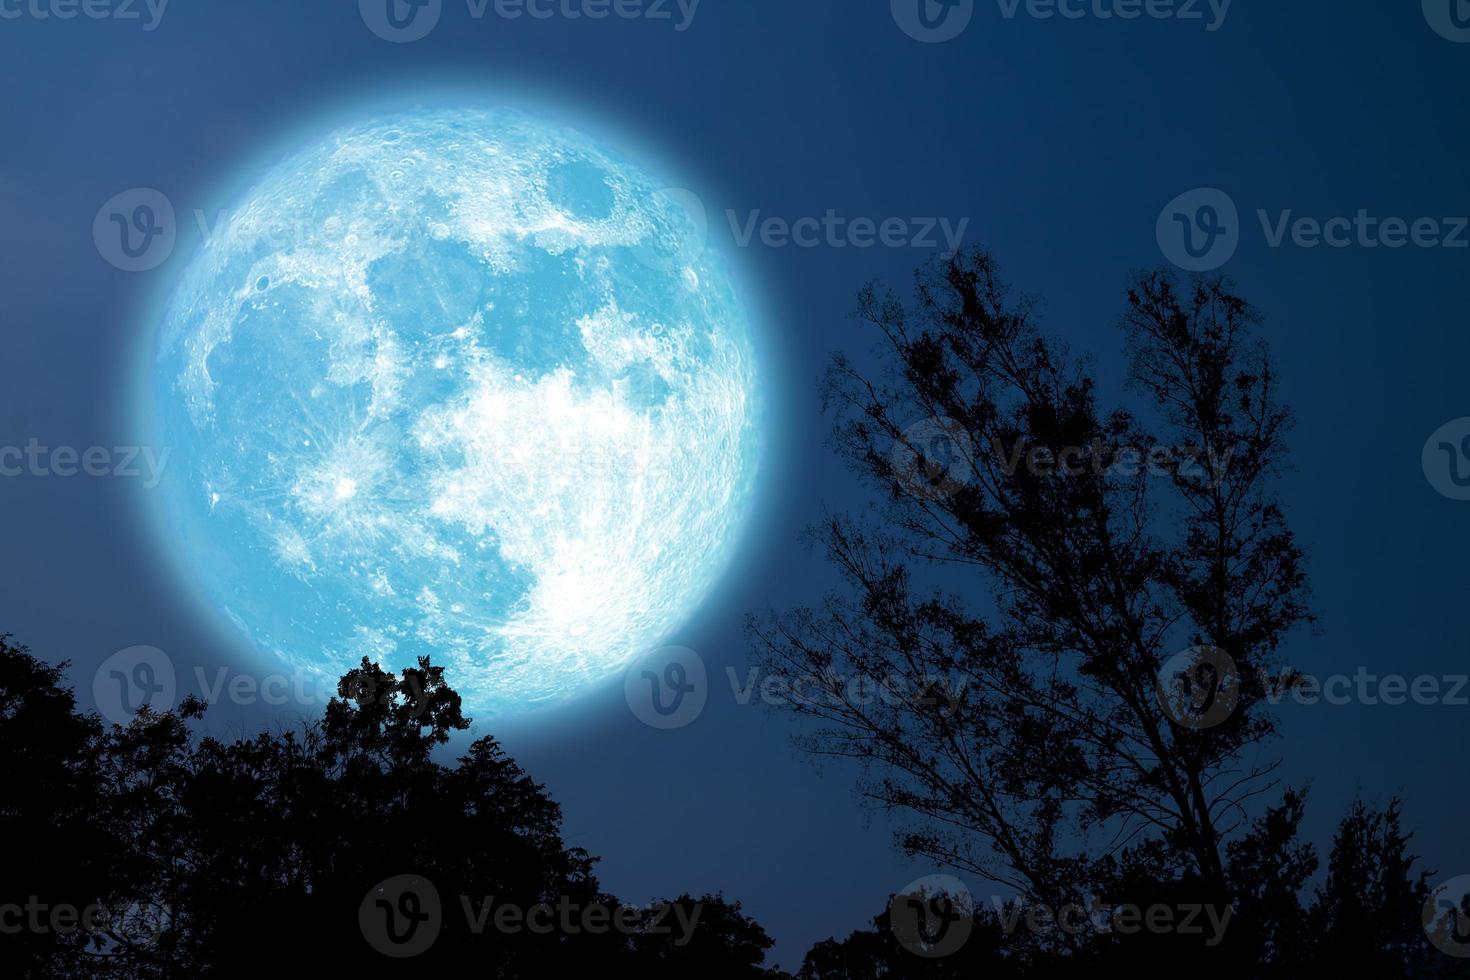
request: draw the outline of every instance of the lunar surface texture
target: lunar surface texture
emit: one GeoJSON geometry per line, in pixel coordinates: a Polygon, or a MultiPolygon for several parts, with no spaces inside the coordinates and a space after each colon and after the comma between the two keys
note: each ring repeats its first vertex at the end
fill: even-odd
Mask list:
{"type": "Polygon", "coordinates": [[[751,324],[732,277],[691,208],[646,173],[573,129],[516,111],[444,107],[384,117],[339,130],[276,165],[217,221],[171,294],[147,371],[147,418],[152,437],[171,451],[158,499],[163,537],[205,596],[259,651],[326,685],[365,657],[395,671],[428,654],[477,716],[507,716],[575,697],[667,639],[705,600],[729,563],[751,503],[759,454],[759,384],[751,324]]]}

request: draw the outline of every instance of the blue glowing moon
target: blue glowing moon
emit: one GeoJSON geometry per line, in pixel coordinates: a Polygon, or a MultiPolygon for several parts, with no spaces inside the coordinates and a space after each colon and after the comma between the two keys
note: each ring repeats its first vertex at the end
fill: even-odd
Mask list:
{"type": "Polygon", "coordinates": [[[441,108],[404,113],[341,129],[274,167],[215,228],[171,295],[148,374],[149,424],[173,456],[160,493],[164,534],[210,600],[252,643],[301,673],[329,683],[365,656],[392,670],[431,654],[474,714],[504,716],[566,699],[611,676],[676,629],[701,604],[729,562],[752,496],[759,451],[759,386],[752,327],[726,267],[705,244],[701,224],[648,174],[573,129],[507,109],[441,108]]]}

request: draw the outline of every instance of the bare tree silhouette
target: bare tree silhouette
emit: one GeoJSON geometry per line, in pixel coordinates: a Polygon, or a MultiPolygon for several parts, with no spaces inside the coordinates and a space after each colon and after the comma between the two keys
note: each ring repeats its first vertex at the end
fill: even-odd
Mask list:
{"type": "MultiPolygon", "coordinates": [[[[1290,423],[1253,310],[1222,277],[1180,282],[1165,272],[1137,276],[1120,320],[1136,407],[1105,407],[1094,366],[1037,328],[1037,301],[1012,293],[991,255],[980,248],[920,269],[911,301],[870,286],[860,295],[858,317],[876,331],[880,372],[866,372],[839,355],[821,386],[837,452],[879,492],[873,515],[831,515],[810,532],[844,582],[819,605],[750,618],[754,654],[768,673],[807,695],[783,703],[812,722],[798,739],[810,753],[860,762],[859,793],[872,805],[902,815],[900,845],[908,853],[1013,890],[1019,904],[1056,909],[1101,895],[1140,907],[1208,905],[1235,915],[1235,929],[1218,949],[1194,936],[1006,931],[986,972],[1038,976],[1065,965],[1188,968],[1197,976],[1307,977],[1316,962],[1376,963],[1379,976],[1454,975],[1465,964],[1431,951],[1416,918],[1426,895],[1425,874],[1413,880],[1395,803],[1377,813],[1360,804],[1343,820],[1325,888],[1308,909],[1299,896],[1318,859],[1296,836],[1304,798],[1294,789],[1252,821],[1247,804],[1276,787],[1276,762],[1260,762],[1258,747],[1276,731],[1265,703],[1268,683],[1292,685],[1298,678],[1278,670],[1282,638],[1312,619],[1302,557],[1274,488],[1290,423]]],[[[877,930],[813,949],[801,977],[948,976],[955,962],[900,963],[880,915],[877,930]]],[[[993,937],[995,916],[981,904],[973,915],[978,935],[993,937]]]]}
{"type": "Polygon", "coordinates": [[[1220,279],[1181,288],[1164,273],[1138,278],[1123,323],[1132,354],[1131,381],[1153,402],[1155,425],[1124,409],[1104,410],[1089,366],[1035,328],[1035,303],[1012,296],[990,255],[979,250],[920,273],[912,305],[870,288],[861,297],[860,316],[879,331],[892,370],[876,381],[838,357],[824,385],[839,451],[887,498],[882,523],[833,516],[815,534],[851,587],[822,606],[752,622],[755,643],[767,669],[783,677],[833,677],[825,696],[796,706],[827,723],[809,746],[871,764],[864,790],[873,801],[924,818],[904,844],[910,851],[1009,885],[1030,898],[1060,903],[1087,882],[1090,848],[1067,852],[1066,842],[1104,836],[1103,850],[1116,850],[1142,835],[1158,835],[1184,851],[1209,891],[1226,895],[1222,840],[1242,821],[1242,803],[1268,786],[1270,769],[1246,763],[1244,749],[1273,732],[1257,678],[1286,631],[1309,618],[1300,554],[1269,481],[1283,461],[1288,412],[1276,403],[1271,363],[1251,331],[1257,317],[1220,279]],[[1194,644],[1225,650],[1238,670],[1215,693],[1235,700],[1230,716],[1206,731],[1175,723],[1158,696],[1158,676],[1169,655],[1194,644]],[[932,693],[936,685],[963,692],[956,711],[945,698],[861,699],[836,680],[854,676],[903,679],[906,690],[932,693]],[[963,598],[921,588],[914,565],[941,565],[975,583],[963,598]],[[1154,472],[1129,462],[1136,451],[1161,460],[1154,472]]]}

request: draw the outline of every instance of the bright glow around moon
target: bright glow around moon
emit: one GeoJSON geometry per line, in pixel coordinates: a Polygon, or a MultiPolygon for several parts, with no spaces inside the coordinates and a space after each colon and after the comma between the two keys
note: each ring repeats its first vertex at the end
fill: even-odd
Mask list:
{"type": "Polygon", "coordinates": [[[173,450],[160,496],[168,537],[209,598],[253,643],[303,673],[331,680],[366,656],[394,670],[430,653],[477,715],[505,715],[573,696],[668,636],[701,602],[726,566],[751,496],[757,459],[757,385],[751,329],[728,272],[704,243],[702,227],[646,174],[575,131],[511,111],[455,108],[405,113],[340,130],[275,167],[213,231],[172,295],[150,370],[151,419],[157,441],[173,450]]]}

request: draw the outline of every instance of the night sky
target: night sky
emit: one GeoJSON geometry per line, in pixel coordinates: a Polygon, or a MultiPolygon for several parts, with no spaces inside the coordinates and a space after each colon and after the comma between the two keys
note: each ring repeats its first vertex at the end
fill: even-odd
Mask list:
{"type": "MultiPolygon", "coordinates": [[[[1220,188],[1239,210],[1238,249],[1223,269],[1261,313],[1296,420],[1283,496],[1307,557],[1320,621],[1284,644],[1284,660],[1309,674],[1450,675],[1469,673],[1470,504],[1436,492],[1420,463],[1425,440],[1444,423],[1470,414],[1464,367],[1470,357],[1470,232],[1453,219],[1470,213],[1470,46],[1439,35],[1419,3],[1235,2],[1222,22],[1201,2],[1202,19],[1136,18],[1040,18],[996,0],[977,0],[968,28],[943,44],[910,38],[885,0],[702,0],[690,20],[670,1],[666,18],[505,18],[446,0],[436,29],[415,43],[389,43],[369,30],[354,0],[173,0],[155,26],[141,1],[137,19],[36,18],[32,0],[0,1],[0,446],[124,446],[137,440],[129,407],[133,368],[169,286],[201,239],[194,213],[215,214],[266,163],[346,117],[444,92],[495,103],[556,108],[631,155],[674,173],[704,201],[714,244],[731,258],[763,334],[772,415],[758,505],[733,568],[714,596],[670,641],[698,650],[713,677],[707,708],[691,726],[658,732],[634,717],[617,682],[535,720],[493,727],[511,755],[564,806],[567,841],[600,856],[603,886],[628,899],[723,890],[777,938],[774,960],[792,968],[811,942],[861,927],[907,882],[936,870],[902,858],[885,816],[861,812],[844,766],[814,767],[792,746],[790,717],[734,698],[726,670],[747,671],[744,617],[817,600],[834,576],[799,537],[824,512],[863,509],[869,493],[829,450],[815,382],[835,351],[870,365],[873,339],[851,315],[859,288],[871,279],[906,290],[914,268],[945,249],[943,227],[992,249],[1017,288],[1041,298],[1043,325],[1092,357],[1109,395],[1126,400],[1118,323],[1131,273],[1169,264],[1154,228],[1164,206],[1194,188],[1220,188]],[[178,245],[159,269],[131,274],[108,264],[93,241],[93,222],[104,202],[130,188],[158,188],[178,210],[178,245]],[[762,218],[900,219],[917,232],[936,219],[931,242],[804,247],[737,235],[756,213],[762,218]],[[1285,211],[1295,218],[1435,219],[1446,240],[1436,247],[1270,241],[1285,211]]],[[[93,670],[114,651],[142,643],[166,650],[180,672],[180,694],[197,690],[194,671],[268,674],[182,586],[152,540],[140,478],[0,477],[0,627],[46,660],[70,660],[80,701],[90,707],[93,670]]],[[[1470,731],[1470,705],[1368,705],[1281,705],[1283,779],[1311,785],[1306,832],[1321,847],[1350,799],[1402,796],[1417,850],[1440,878],[1470,872],[1458,749],[1470,731]]],[[[237,704],[226,698],[211,708],[203,727],[223,735],[279,726],[310,707],[237,704]]]]}

